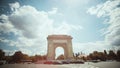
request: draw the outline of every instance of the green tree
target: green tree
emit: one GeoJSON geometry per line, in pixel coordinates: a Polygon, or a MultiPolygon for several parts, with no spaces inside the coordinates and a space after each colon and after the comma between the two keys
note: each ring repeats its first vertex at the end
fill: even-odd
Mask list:
{"type": "Polygon", "coordinates": [[[32,62],[36,62],[37,61],[35,57],[36,56],[30,56],[30,60],[31,58],[32,62]]]}
{"type": "Polygon", "coordinates": [[[96,60],[98,59],[98,52],[96,51],[94,51],[92,55],[94,57],[91,59],[96,60]]]}
{"type": "Polygon", "coordinates": [[[16,51],[12,57],[12,61],[18,63],[22,62],[20,61],[23,60],[23,53],[21,51],[17,51],[17,53],[16,51]]]}
{"type": "Polygon", "coordinates": [[[4,60],[5,56],[5,52],[1,49],[0,50],[0,60],[4,60]]]}
{"type": "Polygon", "coordinates": [[[23,54],[22,60],[30,60],[30,58],[27,54],[23,54]]]}
{"type": "Polygon", "coordinates": [[[56,60],[64,60],[64,55],[62,54],[56,58],[58,59],[56,60]]]}
{"type": "Polygon", "coordinates": [[[115,60],[117,56],[116,55],[113,50],[110,50],[108,55],[108,59],[111,60],[115,60]]]}
{"type": "Polygon", "coordinates": [[[93,53],[89,54],[89,57],[93,60],[98,60],[105,61],[106,60],[106,56],[103,52],[99,52],[95,51],[93,53]]]}
{"type": "Polygon", "coordinates": [[[117,50],[117,61],[120,61],[120,50],[117,50]]]}
{"type": "Polygon", "coordinates": [[[105,50],[104,49],[104,54],[107,55],[107,51],[105,50]]]}
{"type": "Polygon", "coordinates": [[[105,61],[106,59],[106,55],[102,52],[98,52],[98,59],[102,61],[105,61]]]}
{"type": "Polygon", "coordinates": [[[44,61],[45,60],[47,59],[47,55],[44,55],[42,56],[44,61]]]}

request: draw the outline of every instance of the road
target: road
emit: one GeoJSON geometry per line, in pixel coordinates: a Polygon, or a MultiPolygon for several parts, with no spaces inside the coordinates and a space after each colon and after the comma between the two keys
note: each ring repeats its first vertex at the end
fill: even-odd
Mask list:
{"type": "Polygon", "coordinates": [[[95,63],[89,62],[85,62],[85,64],[67,64],[57,65],[53,65],[39,64],[10,64],[0,65],[0,68],[120,68],[120,62],[103,62],[95,63]]]}

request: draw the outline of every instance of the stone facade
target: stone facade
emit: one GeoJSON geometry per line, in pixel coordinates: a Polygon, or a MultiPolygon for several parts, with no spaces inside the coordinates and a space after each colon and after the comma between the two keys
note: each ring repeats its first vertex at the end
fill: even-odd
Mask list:
{"type": "Polygon", "coordinates": [[[72,42],[72,37],[67,35],[50,35],[47,37],[48,43],[48,47],[47,56],[47,60],[55,60],[55,49],[58,47],[62,47],[64,50],[64,57],[66,60],[73,59],[73,55],[72,42]]]}

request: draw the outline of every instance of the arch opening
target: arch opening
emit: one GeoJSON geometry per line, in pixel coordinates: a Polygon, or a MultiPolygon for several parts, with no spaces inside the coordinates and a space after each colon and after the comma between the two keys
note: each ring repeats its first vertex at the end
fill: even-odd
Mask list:
{"type": "Polygon", "coordinates": [[[65,52],[63,47],[57,47],[55,50],[55,59],[58,60],[64,60],[64,52],[65,52]]]}

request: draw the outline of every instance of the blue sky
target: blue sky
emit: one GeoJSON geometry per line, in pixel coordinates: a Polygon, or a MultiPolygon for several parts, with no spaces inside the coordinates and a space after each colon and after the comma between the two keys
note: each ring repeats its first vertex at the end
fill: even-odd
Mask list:
{"type": "Polygon", "coordinates": [[[16,52],[14,51],[20,50],[30,55],[39,54],[46,54],[47,50],[47,42],[46,37],[51,34],[64,34],[71,35],[73,38],[73,51],[76,53],[82,51],[87,54],[95,50],[102,51],[105,49],[107,50],[115,48],[115,49],[119,47],[120,45],[119,26],[118,28],[119,24],[120,7],[119,9],[120,1],[118,0],[86,0],[82,1],[78,0],[59,0],[61,1],[55,0],[6,0],[1,0],[0,5],[0,48],[7,52],[11,51],[12,52],[16,52]]]}
{"type": "Polygon", "coordinates": [[[77,35],[72,35],[77,39],[75,40],[81,42],[88,42],[100,40],[103,40],[103,37],[101,35],[99,30],[105,26],[100,22],[104,21],[102,19],[98,19],[96,16],[92,16],[87,13],[86,12],[89,7],[92,6],[96,5],[96,4],[104,2],[104,1],[91,0],[93,1],[91,3],[89,0],[87,1],[82,1],[74,0],[76,1],[70,0],[71,1],[67,0],[66,1],[62,0],[58,2],[57,0],[50,1],[48,0],[39,0],[37,1],[27,0],[25,1],[20,1],[21,4],[35,6],[36,9],[40,11],[51,11],[53,7],[54,8],[57,8],[59,13],[63,14],[63,16],[55,15],[51,16],[50,18],[54,19],[55,23],[55,25],[60,25],[58,24],[64,21],[68,21],[66,22],[74,25],[79,25],[84,28],[83,29],[83,30],[74,31],[74,33],[72,34],[76,34],[77,32],[77,35]],[[77,40],[79,39],[76,38],[82,38],[82,39],[77,40]],[[79,4],[77,7],[76,4],[79,4]],[[76,3],[79,2],[81,3],[76,3]],[[90,36],[91,35],[93,36],[90,36]],[[88,39],[85,39],[86,38],[88,39]]]}

